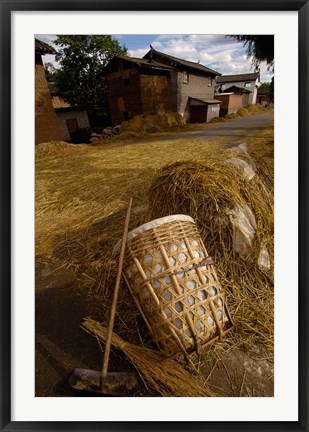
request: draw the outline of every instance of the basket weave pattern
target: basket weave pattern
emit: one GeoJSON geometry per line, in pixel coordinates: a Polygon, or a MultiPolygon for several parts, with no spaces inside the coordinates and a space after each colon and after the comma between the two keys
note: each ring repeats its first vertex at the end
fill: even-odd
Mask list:
{"type": "Polygon", "coordinates": [[[172,356],[181,352],[186,355],[194,351],[199,353],[201,349],[217,338],[222,336],[230,329],[232,324],[225,302],[224,291],[219,283],[215,269],[213,265],[206,265],[203,261],[208,255],[194,223],[180,220],[171,222],[148,230],[128,241],[123,271],[125,279],[154,340],[160,349],[168,355],[172,356]]]}

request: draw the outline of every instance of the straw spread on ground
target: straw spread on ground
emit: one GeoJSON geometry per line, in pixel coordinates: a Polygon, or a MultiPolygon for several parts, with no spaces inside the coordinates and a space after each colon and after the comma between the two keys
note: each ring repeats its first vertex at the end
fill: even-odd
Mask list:
{"type": "MultiPolygon", "coordinates": [[[[161,396],[199,397],[216,396],[206,385],[203,385],[202,380],[182,367],[179,363],[170,358],[164,356],[157,351],[127,342],[114,333],[112,334],[112,345],[124,352],[127,357],[140,374],[146,385],[150,387],[161,396]]],[[[81,326],[86,331],[91,334],[99,340],[105,342],[107,337],[107,329],[98,322],[90,318],[86,318],[81,326]]]]}
{"type": "MultiPolygon", "coordinates": [[[[260,247],[265,244],[272,264],[273,256],[273,226],[272,217],[273,173],[273,129],[271,125],[261,130],[258,135],[247,133],[248,155],[240,149],[230,148],[229,137],[222,137],[218,140],[205,140],[190,138],[169,139],[168,134],[163,141],[155,136],[152,140],[129,142],[114,142],[100,146],[75,146],[65,143],[49,143],[36,148],[36,265],[47,266],[51,263],[71,270],[77,275],[76,284],[85,289],[85,295],[98,298],[97,309],[92,312],[103,324],[108,321],[110,302],[116,271],[116,262],[111,253],[114,246],[121,237],[123,220],[128,197],[133,195],[134,207],[130,223],[130,230],[153,218],[147,207],[150,199],[152,212],[155,202],[166,214],[185,212],[191,214],[197,222],[209,253],[217,258],[216,267],[219,272],[221,284],[227,289],[227,301],[237,329],[215,347],[226,349],[236,346],[249,347],[261,342],[270,352],[273,347],[272,321],[273,315],[272,269],[266,274],[258,268],[255,258],[260,247]],[[212,231],[211,236],[216,242],[208,241],[209,227],[203,224],[203,213],[195,210],[217,209],[215,204],[223,202],[245,204],[251,199],[249,207],[254,211],[257,226],[255,239],[260,246],[250,250],[250,260],[242,261],[232,248],[232,229],[228,226],[212,231]],[[159,197],[148,193],[162,178],[162,171],[168,178],[166,165],[178,163],[179,177],[178,189],[173,191],[183,197],[186,208],[174,204],[172,199],[167,205],[168,196],[158,192],[159,197]],[[238,182],[239,176],[233,165],[225,163],[226,158],[241,158],[256,167],[255,176],[251,181],[241,179],[241,187],[238,182]],[[181,178],[181,161],[185,161],[193,172],[199,163],[201,166],[189,181],[190,190],[181,178]],[[194,181],[199,175],[199,183],[205,182],[205,165],[215,188],[211,191],[194,181]],[[218,174],[222,166],[232,175],[219,178],[218,174]],[[227,184],[235,185],[236,191],[228,190],[227,184]],[[198,194],[192,198],[193,190],[198,194]],[[197,205],[199,199],[203,204],[197,205]]],[[[115,332],[131,342],[142,346],[151,344],[148,331],[126,287],[123,282],[118,305],[115,332]]],[[[210,346],[205,355],[212,355],[215,350],[210,346]]]]}

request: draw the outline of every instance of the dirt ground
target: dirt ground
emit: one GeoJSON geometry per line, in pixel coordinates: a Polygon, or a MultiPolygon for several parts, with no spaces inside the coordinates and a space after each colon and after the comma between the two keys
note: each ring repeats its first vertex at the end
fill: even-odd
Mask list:
{"type": "MultiPolygon", "coordinates": [[[[74,368],[82,368],[100,370],[102,365],[102,353],[97,342],[80,327],[84,317],[91,316],[95,319],[99,318],[93,313],[98,310],[99,305],[91,297],[87,297],[84,291],[77,286],[74,274],[68,270],[60,270],[38,266],[36,270],[36,397],[48,396],[65,397],[71,396],[78,397],[97,396],[93,393],[77,392],[68,385],[68,377],[74,368]]],[[[263,358],[265,353],[260,348],[256,347],[255,351],[247,352],[238,349],[234,349],[228,352],[218,350],[216,361],[212,356],[209,364],[204,364],[200,366],[202,373],[211,389],[219,396],[235,397],[240,396],[273,396],[273,363],[263,358]]],[[[109,367],[109,371],[129,371],[133,368],[121,353],[113,350],[111,355],[109,367]]],[[[153,392],[144,389],[134,396],[156,396],[153,392]]]]}
{"type": "MultiPolygon", "coordinates": [[[[48,264],[37,259],[35,272],[36,280],[36,361],[35,367],[36,373],[36,397],[80,397],[95,396],[92,394],[73,391],[68,384],[68,377],[74,368],[86,368],[100,371],[102,364],[102,352],[96,340],[80,328],[85,316],[90,316],[95,319],[99,319],[101,305],[80,286],[74,272],[69,269],[60,269],[56,262],[48,264]]],[[[273,362],[269,360],[263,348],[255,346],[249,353],[234,347],[231,351],[225,351],[215,347],[210,348],[216,351],[216,355],[210,357],[209,361],[199,365],[200,370],[209,386],[218,396],[233,397],[259,396],[264,397],[274,395],[274,371],[273,362]]],[[[109,371],[132,371],[132,365],[126,360],[121,352],[112,350],[109,367],[109,371]]],[[[132,396],[158,396],[145,387],[143,390],[132,396]]],[[[211,130],[213,134],[216,127],[220,128],[220,125],[212,125],[211,130]]],[[[241,142],[242,138],[237,134],[236,141],[241,142]]],[[[246,130],[242,132],[245,139],[246,130]]],[[[272,121],[267,117],[266,122],[272,121]]]]}

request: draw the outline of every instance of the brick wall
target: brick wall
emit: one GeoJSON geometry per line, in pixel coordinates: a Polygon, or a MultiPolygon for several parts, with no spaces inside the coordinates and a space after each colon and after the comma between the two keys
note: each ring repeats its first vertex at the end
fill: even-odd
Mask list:
{"type": "Polygon", "coordinates": [[[220,117],[223,117],[228,114],[235,113],[243,106],[243,96],[239,94],[225,94],[221,93],[223,94],[216,94],[215,99],[222,101],[221,107],[220,110],[220,117]]]}
{"type": "Polygon", "coordinates": [[[56,115],[54,110],[45,75],[44,67],[42,63],[41,56],[37,55],[35,63],[35,144],[46,142],[53,140],[58,141],[62,140],[61,134],[56,115]]]}
{"type": "MultiPolygon", "coordinates": [[[[252,104],[256,104],[257,94],[258,82],[260,81],[257,79],[254,81],[239,81],[235,82],[235,81],[227,83],[221,84],[220,85],[222,88],[222,90],[227,90],[228,92],[228,88],[235,85],[236,86],[240,88],[245,88],[245,89],[250,91],[252,93],[247,94],[246,97],[246,103],[247,105],[252,104]]],[[[247,106],[245,105],[243,104],[243,106],[247,106]]]]}

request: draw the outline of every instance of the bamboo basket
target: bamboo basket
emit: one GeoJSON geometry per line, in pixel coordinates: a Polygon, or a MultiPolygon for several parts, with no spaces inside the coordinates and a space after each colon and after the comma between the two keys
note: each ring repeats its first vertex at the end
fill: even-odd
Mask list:
{"type": "MultiPolygon", "coordinates": [[[[218,280],[213,261],[208,255],[205,247],[192,218],[186,215],[172,215],[149,222],[129,232],[123,268],[123,275],[131,293],[147,325],[154,341],[160,350],[169,356],[173,356],[181,352],[186,356],[194,352],[198,354],[210,343],[224,336],[232,327],[232,321],[225,302],[225,293],[218,280]]],[[[119,243],[114,248],[115,256],[119,251],[119,243]]]]}

